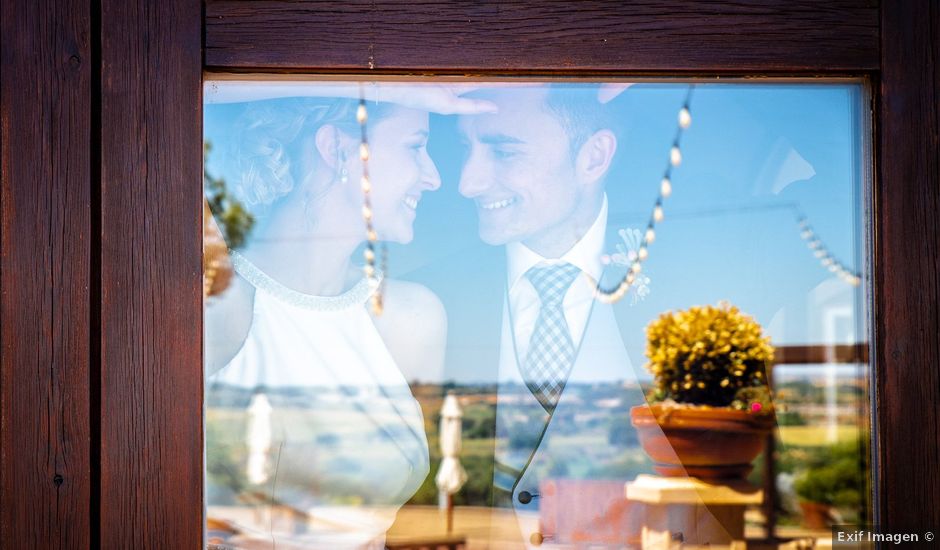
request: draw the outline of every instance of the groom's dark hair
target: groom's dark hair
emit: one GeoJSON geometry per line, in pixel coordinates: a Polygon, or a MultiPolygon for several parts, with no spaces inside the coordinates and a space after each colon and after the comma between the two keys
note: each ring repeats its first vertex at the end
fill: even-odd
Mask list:
{"type": "Polygon", "coordinates": [[[570,150],[575,153],[586,141],[589,137],[599,130],[607,128],[613,129],[613,120],[606,105],[602,104],[598,98],[599,85],[595,84],[567,83],[551,83],[545,101],[546,110],[556,116],[568,136],[570,150]]]}

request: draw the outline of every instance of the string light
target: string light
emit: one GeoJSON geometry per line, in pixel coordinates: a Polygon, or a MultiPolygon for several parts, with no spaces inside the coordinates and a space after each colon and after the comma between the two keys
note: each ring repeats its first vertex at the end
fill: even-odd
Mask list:
{"type": "Polygon", "coordinates": [[[689,109],[686,107],[684,107],[680,110],[678,118],[679,124],[682,129],[687,129],[691,124],[691,115],[689,109]]]}
{"type": "MultiPolygon", "coordinates": [[[[360,101],[356,113],[356,119],[360,126],[361,132],[361,141],[359,149],[359,154],[362,165],[361,189],[363,196],[362,216],[366,227],[366,246],[364,252],[365,265],[363,269],[365,276],[374,290],[371,299],[372,312],[378,317],[383,311],[384,278],[379,280],[377,274],[375,249],[378,236],[373,226],[373,212],[371,204],[371,193],[372,187],[368,169],[368,162],[370,155],[367,133],[367,124],[368,116],[363,85],[360,83],[360,101]]],[[[381,271],[387,274],[387,249],[383,242],[381,255],[382,267],[381,271]]]]}
{"type": "Polygon", "coordinates": [[[832,273],[836,275],[843,281],[853,286],[859,286],[861,282],[861,277],[857,274],[850,270],[834,257],[822,241],[815,233],[806,217],[800,213],[797,208],[798,222],[801,238],[806,242],[808,247],[812,250],[815,257],[819,259],[822,266],[832,273]]]}
{"type": "Polygon", "coordinates": [[[681,163],[682,158],[680,148],[679,150],[678,143],[671,148],[670,153],[670,163],[674,166],[678,167],[681,163]]]}
{"type": "Polygon", "coordinates": [[[642,268],[641,264],[649,258],[648,247],[655,239],[655,225],[664,219],[663,202],[672,194],[671,169],[681,164],[682,158],[680,147],[680,140],[684,131],[690,127],[692,121],[690,109],[690,102],[694,86],[690,86],[687,93],[684,103],[677,116],[677,122],[678,126],[675,139],[669,153],[669,162],[660,183],[659,192],[652,211],[650,220],[635,258],[629,267],[626,274],[617,285],[609,289],[602,289],[597,281],[585,272],[585,276],[591,283],[594,288],[595,299],[605,303],[614,303],[623,298],[636,279],[642,268]]]}
{"type": "Polygon", "coordinates": [[[667,198],[671,195],[672,189],[671,182],[668,177],[663,177],[661,184],[660,193],[663,198],[667,198]]]}
{"type": "MultiPolygon", "coordinates": [[[[671,169],[681,164],[682,158],[680,143],[683,132],[691,126],[692,121],[690,107],[691,96],[695,85],[689,87],[685,101],[677,116],[678,127],[675,140],[669,152],[669,162],[660,184],[659,195],[654,205],[648,225],[636,257],[630,265],[625,276],[612,288],[604,289],[586,272],[585,277],[589,280],[594,288],[595,298],[604,303],[614,303],[622,299],[636,280],[636,276],[642,270],[641,263],[647,260],[649,256],[648,248],[656,239],[655,226],[664,219],[663,205],[666,198],[671,196],[673,189],[671,178],[671,169]]],[[[824,244],[815,234],[805,216],[799,215],[798,220],[801,238],[805,240],[808,246],[824,267],[852,286],[860,286],[861,277],[847,268],[832,255],[824,244]]]]}

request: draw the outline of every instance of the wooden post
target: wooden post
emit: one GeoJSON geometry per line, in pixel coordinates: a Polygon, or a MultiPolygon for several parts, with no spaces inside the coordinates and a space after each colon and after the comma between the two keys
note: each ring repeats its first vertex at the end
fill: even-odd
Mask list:
{"type": "Polygon", "coordinates": [[[451,534],[453,530],[453,510],[454,506],[453,501],[453,495],[448,493],[447,498],[447,534],[451,534]]]}

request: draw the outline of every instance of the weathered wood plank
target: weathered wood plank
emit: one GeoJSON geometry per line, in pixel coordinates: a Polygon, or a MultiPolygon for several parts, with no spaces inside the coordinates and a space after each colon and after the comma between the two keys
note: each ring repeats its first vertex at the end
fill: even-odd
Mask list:
{"type": "Polygon", "coordinates": [[[878,439],[879,477],[875,490],[881,504],[881,523],[893,532],[934,530],[940,521],[940,326],[940,150],[940,1],[897,2],[885,1],[882,10],[882,66],[879,111],[880,148],[878,184],[876,188],[875,309],[877,383],[876,430],[878,439]]]}
{"type": "Polygon", "coordinates": [[[2,77],[0,84],[2,183],[0,190],[0,309],[0,548],[87,548],[90,542],[89,291],[90,255],[90,112],[91,94],[90,9],[88,1],[34,0],[2,2],[2,77]]]}
{"type": "Polygon", "coordinates": [[[201,224],[202,207],[201,4],[197,1],[104,0],[102,4],[101,113],[102,142],[101,163],[101,542],[102,548],[198,548],[203,531],[201,224]]]}
{"type": "Polygon", "coordinates": [[[805,71],[823,74],[877,69],[879,65],[878,34],[878,4],[876,0],[788,0],[727,0],[704,3],[698,0],[640,1],[608,0],[485,1],[475,0],[351,0],[346,2],[269,0],[206,0],[206,65],[213,69],[365,71],[371,60],[379,71],[429,71],[454,74],[504,71],[551,72],[565,71],[734,72],[762,73],[805,71]]]}

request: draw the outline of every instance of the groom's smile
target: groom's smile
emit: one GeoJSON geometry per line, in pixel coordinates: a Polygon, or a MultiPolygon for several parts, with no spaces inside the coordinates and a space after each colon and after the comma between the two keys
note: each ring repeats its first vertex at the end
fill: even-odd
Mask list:
{"type": "Polygon", "coordinates": [[[529,89],[489,90],[479,94],[499,105],[499,114],[461,117],[459,126],[467,150],[459,185],[460,194],[475,201],[479,218],[480,239],[489,244],[498,245],[510,242],[537,239],[568,218],[578,201],[580,191],[575,173],[574,159],[565,130],[555,115],[547,111],[544,106],[547,90],[543,86],[529,89]]]}

